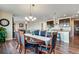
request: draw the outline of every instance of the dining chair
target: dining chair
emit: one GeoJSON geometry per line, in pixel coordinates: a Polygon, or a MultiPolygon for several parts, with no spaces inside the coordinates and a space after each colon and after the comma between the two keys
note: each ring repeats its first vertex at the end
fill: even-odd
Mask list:
{"type": "Polygon", "coordinates": [[[51,36],[50,44],[48,46],[44,45],[40,45],[38,49],[39,49],[39,52],[43,53],[47,54],[45,53],[51,54],[53,52],[55,55],[55,50],[57,38],[57,32],[53,32],[53,34],[51,36]]]}
{"type": "Polygon", "coordinates": [[[24,32],[22,31],[20,31],[20,35],[21,41],[20,47],[21,53],[24,48],[24,52],[25,54],[27,49],[32,50],[34,49],[34,44],[30,43],[29,44],[26,40],[25,42],[26,39],[24,35],[24,32]]]}
{"type": "Polygon", "coordinates": [[[35,35],[34,30],[32,31],[32,35],[35,35]]]}
{"type": "Polygon", "coordinates": [[[40,36],[44,36],[45,38],[46,34],[46,31],[40,31],[40,36]]]}
{"type": "Polygon", "coordinates": [[[16,31],[15,34],[17,44],[18,42],[16,49],[17,49],[20,43],[20,38],[19,31],[16,31]]]}
{"type": "Polygon", "coordinates": [[[40,31],[39,30],[35,30],[34,33],[34,35],[39,35],[40,31]]]}
{"type": "Polygon", "coordinates": [[[51,37],[51,32],[47,32],[46,35],[46,37],[51,37]]]}

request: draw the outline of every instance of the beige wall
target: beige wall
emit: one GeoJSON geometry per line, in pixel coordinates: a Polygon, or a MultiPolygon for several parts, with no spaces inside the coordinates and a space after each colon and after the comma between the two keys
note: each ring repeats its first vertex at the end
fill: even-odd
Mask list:
{"type": "Polygon", "coordinates": [[[8,29],[7,30],[8,35],[7,40],[11,40],[12,38],[12,14],[2,11],[0,11],[0,19],[5,18],[9,20],[10,24],[4,28],[8,29]]]}

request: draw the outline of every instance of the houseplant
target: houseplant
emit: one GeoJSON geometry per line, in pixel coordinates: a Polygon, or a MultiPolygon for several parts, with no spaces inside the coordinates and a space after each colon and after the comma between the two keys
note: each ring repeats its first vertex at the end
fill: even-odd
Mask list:
{"type": "Polygon", "coordinates": [[[7,38],[7,33],[6,28],[0,27],[0,43],[1,43],[5,42],[6,36],[7,38]]]}

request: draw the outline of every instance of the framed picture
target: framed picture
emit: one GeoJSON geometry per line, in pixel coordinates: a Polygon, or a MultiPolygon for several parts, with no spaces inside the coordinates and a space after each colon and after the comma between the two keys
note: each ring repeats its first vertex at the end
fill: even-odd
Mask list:
{"type": "Polygon", "coordinates": [[[24,27],[24,24],[23,23],[19,23],[19,27],[24,27]]]}

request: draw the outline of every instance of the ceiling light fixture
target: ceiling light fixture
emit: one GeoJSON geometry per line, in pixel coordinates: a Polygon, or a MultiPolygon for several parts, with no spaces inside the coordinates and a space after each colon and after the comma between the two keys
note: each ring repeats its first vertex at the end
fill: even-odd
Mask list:
{"type": "Polygon", "coordinates": [[[28,21],[31,21],[26,17],[24,18],[28,21]]]}
{"type": "Polygon", "coordinates": [[[32,4],[31,6],[30,4],[30,10],[29,15],[30,13],[29,17],[25,17],[26,20],[29,21],[35,21],[36,19],[36,17],[33,17],[32,14],[32,7],[36,6],[34,5],[36,4],[32,4]]]}

